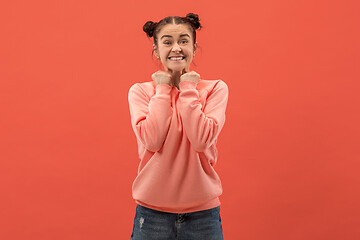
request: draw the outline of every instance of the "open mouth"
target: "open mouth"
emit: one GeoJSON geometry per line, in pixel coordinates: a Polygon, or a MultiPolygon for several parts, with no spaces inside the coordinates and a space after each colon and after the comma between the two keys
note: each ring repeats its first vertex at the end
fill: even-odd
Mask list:
{"type": "Polygon", "coordinates": [[[172,61],[180,61],[185,59],[185,57],[184,56],[180,57],[182,56],[178,57],[169,57],[168,59],[172,61]]]}

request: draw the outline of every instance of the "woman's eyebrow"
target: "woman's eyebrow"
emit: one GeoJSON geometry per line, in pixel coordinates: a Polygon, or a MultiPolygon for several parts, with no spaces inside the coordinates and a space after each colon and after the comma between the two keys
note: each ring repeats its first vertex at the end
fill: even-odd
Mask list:
{"type": "Polygon", "coordinates": [[[172,38],[172,36],[170,35],[164,35],[159,39],[165,38],[163,37],[168,37],[172,38]]]}
{"type": "MultiPolygon", "coordinates": [[[[159,39],[161,39],[165,37],[173,38],[172,37],[171,35],[164,35],[159,39]]],[[[190,38],[189,34],[181,34],[180,37],[185,37],[186,36],[190,38]]]]}
{"type": "Polygon", "coordinates": [[[185,37],[186,36],[190,38],[189,34],[181,34],[180,37],[185,37]]]}

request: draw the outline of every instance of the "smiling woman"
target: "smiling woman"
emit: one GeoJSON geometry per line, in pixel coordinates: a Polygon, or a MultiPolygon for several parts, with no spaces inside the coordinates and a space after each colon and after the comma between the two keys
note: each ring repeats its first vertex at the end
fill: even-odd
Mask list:
{"type": "Polygon", "coordinates": [[[225,114],[228,98],[228,86],[221,80],[207,80],[201,79],[199,74],[194,71],[190,71],[190,65],[195,55],[197,46],[196,37],[196,29],[201,28],[198,15],[190,13],[185,17],[166,17],[158,23],[150,21],[146,22],[143,28],[148,37],[154,37],[153,52],[163,65],[164,71],[160,70],[152,74],[152,81],[136,83],[130,88],[128,96],[132,127],[137,138],[140,162],[137,176],[133,183],[132,190],[132,196],[137,204],[136,211],[131,239],[196,239],[219,240],[223,239],[223,233],[220,212],[220,202],[219,197],[222,193],[221,181],[214,168],[217,160],[217,153],[216,142],[225,121],[225,114]]]}
{"type": "Polygon", "coordinates": [[[201,25],[199,21],[198,15],[190,13],[185,18],[177,17],[178,16],[165,18],[158,23],[156,23],[149,21],[144,25],[143,29],[149,37],[154,37],[153,51],[158,59],[160,59],[167,73],[171,74],[171,80],[170,85],[179,88],[180,76],[185,73],[189,72],[190,66],[197,49],[196,34],[196,29],[201,28],[201,25]]]}
{"type": "MultiPolygon", "coordinates": [[[[190,66],[196,51],[196,44],[193,43],[193,38],[189,30],[188,26],[184,25],[168,24],[162,28],[158,35],[160,36],[160,41],[157,47],[154,43],[154,49],[155,55],[159,57],[166,71],[171,71],[173,76],[177,73],[181,73],[182,70],[185,70],[185,72],[189,72],[190,66]]],[[[173,84],[178,85],[179,78],[174,78],[175,82],[173,84]]]]}

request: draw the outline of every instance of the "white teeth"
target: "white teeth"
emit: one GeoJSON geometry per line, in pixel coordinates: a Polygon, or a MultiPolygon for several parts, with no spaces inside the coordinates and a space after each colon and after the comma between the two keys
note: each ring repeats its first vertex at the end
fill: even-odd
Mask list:
{"type": "Polygon", "coordinates": [[[182,57],[171,57],[170,60],[182,60],[184,58],[182,57]]]}

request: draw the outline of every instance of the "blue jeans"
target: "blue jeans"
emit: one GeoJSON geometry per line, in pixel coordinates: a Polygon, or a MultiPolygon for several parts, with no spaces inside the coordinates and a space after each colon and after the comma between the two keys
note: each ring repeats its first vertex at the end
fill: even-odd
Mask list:
{"type": "Polygon", "coordinates": [[[210,209],[201,211],[186,213],[172,213],[164,212],[148,208],[137,204],[132,233],[131,240],[223,240],[223,233],[220,212],[220,206],[210,209]]]}

